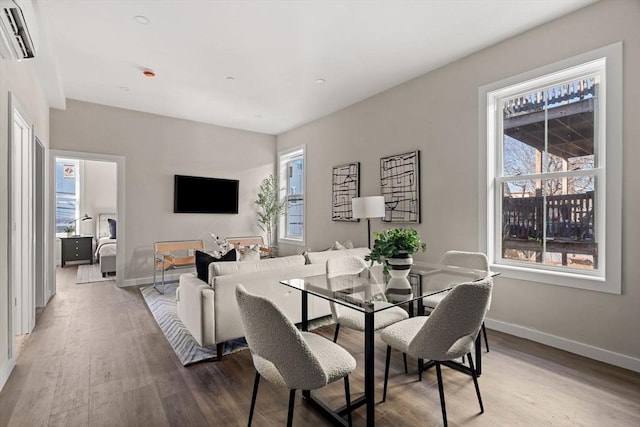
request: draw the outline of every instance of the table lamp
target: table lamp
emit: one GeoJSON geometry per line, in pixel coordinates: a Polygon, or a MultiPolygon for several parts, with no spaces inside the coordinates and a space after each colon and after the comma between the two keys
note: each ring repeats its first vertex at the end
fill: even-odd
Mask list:
{"type": "Polygon", "coordinates": [[[83,216],[76,218],[73,220],[69,222],[69,224],[74,223],[74,230],[75,230],[77,234],[76,234],[72,237],[79,237],[80,235],[77,222],[80,221],[84,222],[84,221],[88,220],[92,220],[93,218],[89,216],[86,212],[83,216]]]}
{"type": "Polygon", "coordinates": [[[353,218],[367,218],[367,227],[368,247],[371,248],[371,241],[370,218],[380,218],[385,216],[385,205],[383,196],[370,196],[366,197],[352,198],[352,214],[353,218]]]}

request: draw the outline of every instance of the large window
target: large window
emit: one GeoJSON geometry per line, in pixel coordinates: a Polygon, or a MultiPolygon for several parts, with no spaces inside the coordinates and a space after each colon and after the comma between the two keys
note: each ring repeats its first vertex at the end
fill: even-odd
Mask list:
{"type": "Polygon", "coordinates": [[[619,276],[620,260],[612,260],[615,246],[619,255],[620,238],[613,221],[619,222],[620,206],[615,200],[619,198],[621,181],[617,178],[621,163],[619,158],[620,136],[612,128],[617,120],[611,120],[607,100],[612,95],[607,84],[608,58],[604,56],[555,70],[518,81],[505,82],[481,93],[485,96],[487,119],[487,247],[493,265],[516,277],[614,292],[620,289],[609,280],[619,276]]]}
{"type": "MultiPolygon", "coordinates": [[[[74,226],[74,219],[79,217],[79,205],[80,169],[78,160],[64,159],[56,159],[55,168],[56,166],[55,184],[56,190],[55,194],[56,200],[56,233],[65,233],[69,228],[74,226]]],[[[71,231],[78,232],[76,229],[71,231]]]]}
{"type": "Polygon", "coordinates": [[[300,147],[280,154],[279,159],[280,173],[279,171],[280,182],[282,186],[281,195],[282,199],[286,201],[286,211],[279,228],[279,238],[286,240],[303,243],[304,239],[305,211],[304,197],[305,187],[305,170],[304,147],[300,147]]]}

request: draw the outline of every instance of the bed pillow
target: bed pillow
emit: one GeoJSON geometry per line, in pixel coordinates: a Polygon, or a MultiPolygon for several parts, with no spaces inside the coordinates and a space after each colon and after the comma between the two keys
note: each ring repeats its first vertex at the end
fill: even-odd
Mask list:
{"type": "Polygon", "coordinates": [[[210,263],[215,262],[232,261],[236,261],[237,257],[236,249],[232,249],[220,257],[219,258],[215,257],[208,253],[198,250],[196,250],[195,254],[197,277],[204,282],[208,283],[208,267],[210,263]]]}
{"type": "Polygon", "coordinates": [[[107,221],[108,221],[109,229],[109,238],[112,239],[116,239],[116,220],[111,218],[108,218],[107,221]]]}

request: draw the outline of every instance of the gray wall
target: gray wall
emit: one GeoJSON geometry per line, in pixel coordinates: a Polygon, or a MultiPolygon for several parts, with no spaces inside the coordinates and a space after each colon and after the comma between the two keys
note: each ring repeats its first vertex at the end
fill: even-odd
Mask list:
{"type": "Polygon", "coordinates": [[[86,213],[94,219],[91,221],[80,222],[81,234],[95,235],[98,219],[98,214],[103,213],[117,213],[117,166],[116,162],[94,161],[88,160],[84,162],[84,177],[83,181],[84,185],[82,197],[83,203],[83,209],[82,214],[86,213]]]}
{"type": "MultiPolygon", "coordinates": [[[[267,135],[210,125],[72,100],[68,100],[66,110],[51,109],[51,149],[125,156],[125,230],[126,235],[125,258],[125,284],[147,283],[152,274],[152,249],[154,241],[202,239],[208,247],[213,243],[208,232],[214,232],[222,236],[237,236],[257,234],[256,217],[253,203],[260,181],[274,170],[275,137],[267,135]],[[180,174],[235,179],[240,179],[239,215],[188,214],[173,214],[173,178],[174,174],[180,174]]],[[[217,197],[213,194],[202,197],[217,197]]]]}
{"type": "MultiPolygon", "coordinates": [[[[640,251],[640,194],[634,184],[640,182],[640,169],[636,164],[640,156],[639,134],[640,89],[640,3],[636,0],[601,0],[595,4],[489,48],[328,116],[280,135],[277,139],[278,150],[305,143],[307,148],[307,247],[318,249],[328,246],[332,241],[350,239],[360,245],[366,245],[366,224],[331,222],[331,167],[351,161],[361,161],[361,195],[379,195],[379,157],[417,149],[421,149],[422,223],[416,227],[429,246],[427,255],[416,255],[416,260],[436,261],[448,249],[477,250],[485,226],[478,221],[480,165],[478,90],[480,86],[619,41],[624,42],[623,195],[623,296],[500,278],[496,280],[493,303],[489,314],[494,326],[587,354],[592,351],[597,357],[640,369],[640,265],[636,259],[640,251]]],[[[299,252],[305,248],[280,244],[281,254],[299,252]]],[[[380,220],[372,220],[372,230],[380,230],[383,226],[380,220]]]]}

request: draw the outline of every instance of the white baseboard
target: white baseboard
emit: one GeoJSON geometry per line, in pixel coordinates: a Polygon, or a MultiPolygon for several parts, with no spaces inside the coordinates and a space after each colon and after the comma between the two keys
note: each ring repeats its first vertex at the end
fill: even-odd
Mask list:
{"type": "Polygon", "coordinates": [[[607,350],[564,338],[521,326],[486,318],[485,323],[487,328],[492,329],[560,349],[589,358],[637,372],[640,372],[640,359],[607,350]]]}
{"type": "Polygon", "coordinates": [[[13,358],[5,362],[1,369],[0,370],[0,390],[1,392],[8,379],[12,371],[15,366],[15,359],[13,358]]]}
{"type": "MultiPolygon", "coordinates": [[[[153,282],[153,277],[143,277],[141,278],[127,279],[123,281],[122,287],[136,286],[143,285],[151,285],[153,282]]],[[[176,282],[179,280],[179,276],[185,272],[180,273],[168,274],[165,275],[165,282],[176,282]]]]}

